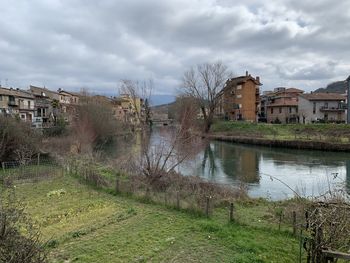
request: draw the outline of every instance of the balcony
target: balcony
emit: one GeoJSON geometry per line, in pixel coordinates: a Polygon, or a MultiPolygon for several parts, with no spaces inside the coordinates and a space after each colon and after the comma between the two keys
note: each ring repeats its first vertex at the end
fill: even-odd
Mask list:
{"type": "Polygon", "coordinates": [[[9,100],[8,103],[9,106],[20,106],[17,104],[19,103],[14,100],[9,100]]]}
{"type": "Polygon", "coordinates": [[[345,107],[332,107],[322,106],[321,108],[320,106],[320,111],[323,112],[340,112],[345,111],[345,107]]]}
{"type": "Polygon", "coordinates": [[[34,107],[26,105],[19,105],[20,110],[30,110],[34,111],[34,107]]]}

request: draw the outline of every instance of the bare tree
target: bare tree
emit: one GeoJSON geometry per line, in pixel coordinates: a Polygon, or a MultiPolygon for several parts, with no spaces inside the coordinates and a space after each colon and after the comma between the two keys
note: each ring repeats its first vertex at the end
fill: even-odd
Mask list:
{"type": "Polygon", "coordinates": [[[194,98],[198,101],[201,110],[203,115],[205,124],[204,131],[207,133],[210,129],[213,122],[214,114],[215,110],[218,105],[220,99],[221,93],[220,93],[223,88],[230,75],[227,69],[227,66],[220,62],[216,62],[212,64],[210,63],[199,64],[196,68],[193,67],[189,70],[184,73],[183,80],[182,88],[185,90],[185,94],[194,98]]]}
{"type": "Polygon", "coordinates": [[[149,103],[154,84],[152,79],[145,81],[134,81],[126,79],[121,81],[120,89],[122,94],[128,95],[136,116],[137,121],[141,124],[146,124],[146,125],[150,124],[150,116],[151,112],[149,103]]]}

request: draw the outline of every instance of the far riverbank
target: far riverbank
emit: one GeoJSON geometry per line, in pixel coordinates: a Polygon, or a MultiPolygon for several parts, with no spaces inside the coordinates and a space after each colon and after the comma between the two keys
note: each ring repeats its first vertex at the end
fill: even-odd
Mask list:
{"type": "Polygon", "coordinates": [[[318,150],[327,151],[339,151],[346,152],[350,151],[350,125],[342,124],[309,124],[305,125],[299,124],[280,125],[276,124],[258,124],[243,122],[219,121],[212,126],[211,134],[205,135],[205,137],[216,140],[239,143],[259,145],[273,147],[278,147],[300,149],[318,150]]]}

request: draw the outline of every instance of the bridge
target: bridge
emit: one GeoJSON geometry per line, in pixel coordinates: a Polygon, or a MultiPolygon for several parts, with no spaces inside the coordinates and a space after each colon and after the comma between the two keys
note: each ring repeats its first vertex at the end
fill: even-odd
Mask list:
{"type": "Polygon", "coordinates": [[[173,119],[153,119],[152,122],[154,126],[166,126],[171,125],[175,122],[174,121],[173,119]]]}

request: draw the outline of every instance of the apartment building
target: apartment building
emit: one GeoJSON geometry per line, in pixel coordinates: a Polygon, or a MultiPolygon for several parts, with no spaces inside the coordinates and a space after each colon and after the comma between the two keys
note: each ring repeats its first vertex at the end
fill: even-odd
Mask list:
{"type": "Polygon", "coordinates": [[[260,89],[261,84],[260,79],[258,76],[255,78],[250,75],[247,71],[245,76],[241,76],[234,78],[229,79],[226,83],[225,86],[221,92],[221,94],[216,112],[217,115],[222,116],[226,119],[231,120],[243,120],[247,121],[256,122],[258,115],[258,109],[260,89]]]}
{"type": "Polygon", "coordinates": [[[279,87],[274,89],[274,92],[267,95],[266,114],[268,124],[269,123],[299,123],[298,107],[298,103],[299,95],[305,91],[295,88],[291,88],[279,87]]]}

